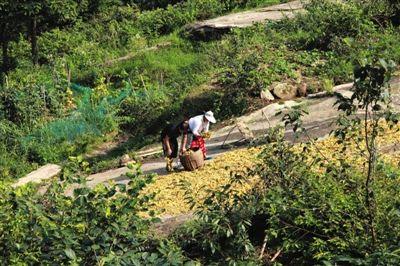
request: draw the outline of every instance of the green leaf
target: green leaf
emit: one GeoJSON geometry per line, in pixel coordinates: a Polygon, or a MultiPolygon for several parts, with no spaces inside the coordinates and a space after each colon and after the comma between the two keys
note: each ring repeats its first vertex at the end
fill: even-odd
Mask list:
{"type": "Polygon", "coordinates": [[[71,259],[72,260],[76,260],[76,255],[74,251],[70,248],[68,248],[64,250],[65,253],[67,257],[71,259]]]}

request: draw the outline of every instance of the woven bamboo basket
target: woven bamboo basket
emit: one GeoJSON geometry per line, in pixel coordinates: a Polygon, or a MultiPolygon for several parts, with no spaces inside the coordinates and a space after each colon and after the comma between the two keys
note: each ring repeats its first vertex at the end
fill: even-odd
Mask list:
{"type": "Polygon", "coordinates": [[[199,149],[195,151],[191,150],[188,151],[184,154],[180,156],[180,160],[185,170],[190,171],[192,171],[201,167],[204,165],[204,157],[202,151],[199,149]]]}

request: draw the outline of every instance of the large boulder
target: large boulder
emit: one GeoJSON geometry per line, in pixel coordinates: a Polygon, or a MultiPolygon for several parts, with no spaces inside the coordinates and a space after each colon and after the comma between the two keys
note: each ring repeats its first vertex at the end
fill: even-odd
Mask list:
{"type": "Polygon", "coordinates": [[[283,100],[289,100],[295,98],[297,94],[297,89],[295,86],[285,83],[278,83],[272,85],[272,90],[275,95],[279,98],[283,100]]]}

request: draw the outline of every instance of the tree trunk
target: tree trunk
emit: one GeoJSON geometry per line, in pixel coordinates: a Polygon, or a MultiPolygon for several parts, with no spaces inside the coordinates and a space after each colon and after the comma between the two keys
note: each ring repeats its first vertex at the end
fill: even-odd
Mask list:
{"type": "Polygon", "coordinates": [[[31,51],[32,61],[34,65],[37,65],[38,63],[38,55],[37,36],[37,19],[35,15],[32,19],[31,24],[31,46],[31,51]]]}

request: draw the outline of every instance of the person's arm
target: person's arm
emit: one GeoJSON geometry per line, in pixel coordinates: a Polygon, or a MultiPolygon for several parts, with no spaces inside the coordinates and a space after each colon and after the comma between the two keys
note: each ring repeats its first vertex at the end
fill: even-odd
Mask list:
{"type": "Polygon", "coordinates": [[[167,135],[163,138],[163,142],[167,150],[167,154],[169,157],[172,153],[172,150],[170,146],[169,140],[169,136],[167,135]]]}
{"type": "Polygon", "coordinates": [[[183,154],[186,150],[187,141],[188,137],[189,125],[189,121],[187,120],[185,120],[182,125],[182,137],[181,141],[180,154],[183,154]]]}
{"type": "Polygon", "coordinates": [[[204,131],[206,134],[209,130],[210,122],[207,122],[205,127],[204,131]]]}
{"type": "Polygon", "coordinates": [[[200,133],[199,131],[201,127],[201,123],[203,122],[197,120],[195,121],[194,122],[192,126],[191,124],[191,128],[190,128],[192,132],[193,135],[197,137],[201,135],[201,131],[200,133]]]}
{"type": "Polygon", "coordinates": [[[184,133],[182,137],[181,146],[180,153],[183,154],[185,152],[186,148],[187,141],[188,135],[187,133],[184,133]]]}

